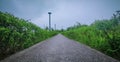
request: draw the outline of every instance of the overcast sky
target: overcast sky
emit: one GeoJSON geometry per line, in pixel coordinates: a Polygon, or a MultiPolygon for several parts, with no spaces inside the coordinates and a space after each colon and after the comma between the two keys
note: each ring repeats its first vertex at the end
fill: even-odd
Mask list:
{"type": "Polygon", "coordinates": [[[57,29],[66,28],[70,26],[72,26],[77,23],[75,22],[80,22],[82,24],[88,24],[88,25],[95,21],[96,20],[107,19],[111,18],[112,14],[117,10],[120,10],[120,0],[0,0],[0,11],[7,12],[8,12],[18,17],[22,18],[26,20],[32,20],[30,21],[37,25],[43,28],[46,28],[44,27],[48,26],[48,13],[49,11],[52,12],[52,27],[54,28],[55,23],[57,27],[57,29]]]}

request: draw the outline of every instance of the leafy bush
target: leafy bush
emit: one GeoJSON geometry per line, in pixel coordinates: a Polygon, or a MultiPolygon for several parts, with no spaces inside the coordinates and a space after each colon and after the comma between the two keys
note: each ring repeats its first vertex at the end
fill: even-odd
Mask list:
{"type": "Polygon", "coordinates": [[[120,15],[117,14],[117,16],[108,20],[98,20],[93,23],[89,26],[79,24],[79,26],[78,24],[76,28],[76,26],[70,27],[65,31],[61,33],[68,37],[75,40],[79,41],[79,42],[87,45],[100,51],[106,54],[119,60],[120,60],[120,15]]]}
{"type": "Polygon", "coordinates": [[[32,23],[23,19],[20,19],[8,13],[4,13],[0,12],[0,59],[2,59],[18,51],[22,50],[31,46],[37,43],[50,37],[56,34],[58,33],[49,32],[51,31],[44,30],[32,23]]]}

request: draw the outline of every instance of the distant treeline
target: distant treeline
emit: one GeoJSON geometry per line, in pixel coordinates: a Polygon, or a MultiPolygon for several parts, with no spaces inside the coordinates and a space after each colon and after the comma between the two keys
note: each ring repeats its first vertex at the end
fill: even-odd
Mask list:
{"type": "Polygon", "coordinates": [[[95,22],[88,26],[89,25],[82,25],[79,23],[77,23],[77,25],[70,27],[66,30],[64,31],[63,32],[64,35],[72,39],[79,41],[79,42],[87,45],[100,51],[110,56],[119,60],[120,60],[120,11],[118,11],[114,14],[113,14],[112,18],[108,20],[96,20],[95,22]]]}
{"type": "Polygon", "coordinates": [[[52,31],[44,30],[32,23],[27,20],[21,19],[12,15],[8,13],[6,13],[0,12],[0,60],[12,54],[24,49],[29,47],[37,43],[50,37],[56,34],[56,32],[52,31]]]}

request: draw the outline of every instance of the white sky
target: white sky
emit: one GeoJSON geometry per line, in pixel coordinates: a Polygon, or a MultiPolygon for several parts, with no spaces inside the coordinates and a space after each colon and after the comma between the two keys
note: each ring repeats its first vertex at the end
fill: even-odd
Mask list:
{"type": "Polygon", "coordinates": [[[70,26],[72,26],[77,23],[75,22],[80,22],[82,24],[88,24],[88,25],[92,23],[96,20],[101,19],[109,19],[116,10],[120,10],[120,0],[0,0],[0,11],[7,12],[8,12],[15,15],[16,16],[27,20],[31,19],[31,23],[32,22],[37,25],[43,28],[46,28],[44,27],[48,26],[48,12],[51,11],[52,13],[52,26],[54,29],[54,24],[58,25],[57,26],[57,29],[66,28],[70,26]]]}

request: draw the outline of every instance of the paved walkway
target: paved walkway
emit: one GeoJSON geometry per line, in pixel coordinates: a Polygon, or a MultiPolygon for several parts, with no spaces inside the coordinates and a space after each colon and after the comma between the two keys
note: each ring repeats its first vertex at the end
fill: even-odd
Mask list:
{"type": "Polygon", "coordinates": [[[67,38],[60,34],[57,35],[49,39],[39,43],[29,48],[24,50],[9,57],[2,61],[0,62],[120,62],[112,58],[97,51],[89,47],[82,44],[76,42],[67,38]]]}

